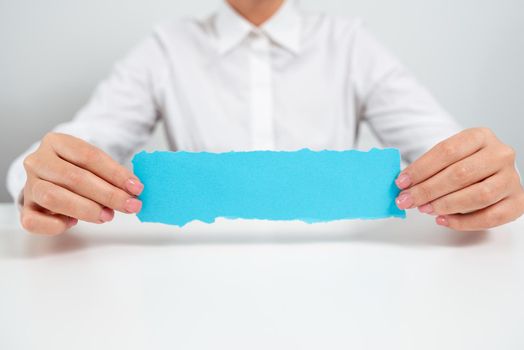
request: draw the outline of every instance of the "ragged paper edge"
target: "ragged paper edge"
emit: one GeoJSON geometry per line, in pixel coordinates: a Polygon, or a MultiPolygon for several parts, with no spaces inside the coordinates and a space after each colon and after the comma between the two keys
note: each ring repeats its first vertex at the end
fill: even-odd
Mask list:
{"type": "MultiPolygon", "coordinates": [[[[139,213],[135,214],[141,223],[157,223],[172,226],[183,227],[194,222],[199,222],[207,224],[211,224],[215,223],[217,219],[236,220],[250,220],[274,222],[301,222],[309,224],[318,224],[341,221],[352,220],[366,221],[388,219],[395,218],[402,219],[406,219],[407,215],[405,210],[400,210],[400,212],[385,216],[371,216],[364,218],[359,217],[351,218],[327,219],[296,218],[292,219],[272,219],[253,217],[219,216],[216,216],[208,220],[204,219],[193,219],[183,223],[169,222],[161,222],[152,220],[142,219],[139,213]]],[[[136,158],[145,155],[153,155],[157,153],[202,154],[221,154],[244,153],[295,153],[303,151],[307,151],[317,153],[327,152],[332,153],[344,153],[348,152],[361,153],[370,153],[386,151],[394,151],[398,159],[398,163],[401,164],[401,158],[399,150],[395,148],[378,148],[374,147],[366,151],[364,150],[323,150],[317,151],[307,148],[303,148],[295,151],[269,150],[243,151],[212,152],[204,151],[154,151],[150,152],[146,151],[142,151],[134,155],[132,162],[134,168],[136,158]]],[[[394,200],[391,205],[396,206],[394,200]]],[[[401,170],[395,176],[397,177],[400,174],[401,170]]],[[[396,186],[393,181],[392,186],[396,186]]]]}

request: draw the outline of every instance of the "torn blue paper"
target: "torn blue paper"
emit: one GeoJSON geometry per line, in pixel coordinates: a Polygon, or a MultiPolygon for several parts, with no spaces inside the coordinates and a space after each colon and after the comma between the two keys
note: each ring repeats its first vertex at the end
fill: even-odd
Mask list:
{"type": "Polygon", "coordinates": [[[296,152],[264,151],[216,153],[170,152],[139,153],[133,158],[134,172],[145,186],[140,198],[144,204],[138,218],[144,222],[158,222],[182,226],[194,219],[209,223],[219,217],[230,218],[280,220],[301,220],[309,223],[345,219],[373,219],[391,217],[405,217],[405,212],[397,208],[394,201],[399,192],[394,182],[400,170],[400,155],[397,149],[373,149],[369,152],[351,151],[324,151],[316,152],[305,149],[296,152]]]}

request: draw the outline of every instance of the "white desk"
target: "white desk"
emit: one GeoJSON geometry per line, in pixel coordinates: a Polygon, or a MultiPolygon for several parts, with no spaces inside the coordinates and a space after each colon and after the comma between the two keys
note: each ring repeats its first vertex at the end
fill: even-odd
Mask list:
{"type": "Polygon", "coordinates": [[[183,229],[160,225],[140,224],[135,217],[119,215],[114,223],[100,226],[82,224],[71,233],[53,238],[33,237],[19,230],[14,207],[0,205],[0,349],[127,349],[410,349],[502,349],[524,349],[524,220],[487,233],[456,233],[433,225],[432,218],[410,212],[408,220],[360,221],[310,225],[295,222],[220,221],[212,225],[193,223],[183,229]]]}

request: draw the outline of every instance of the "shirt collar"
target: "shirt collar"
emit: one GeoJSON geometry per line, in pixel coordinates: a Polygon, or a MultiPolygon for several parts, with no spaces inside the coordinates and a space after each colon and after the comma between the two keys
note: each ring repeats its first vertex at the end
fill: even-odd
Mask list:
{"type": "Polygon", "coordinates": [[[283,4],[271,18],[263,24],[261,29],[274,41],[295,54],[297,54],[300,48],[302,24],[301,17],[297,2],[293,0],[285,0],[283,4]]]}
{"type": "Polygon", "coordinates": [[[214,21],[217,38],[218,50],[220,54],[225,54],[239,44],[252,31],[261,32],[268,36],[274,42],[295,54],[297,54],[300,48],[301,30],[301,19],[298,6],[295,0],[285,0],[275,14],[258,28],[241,16],[225,1],[222,2],[214,17],[214,21]]]}

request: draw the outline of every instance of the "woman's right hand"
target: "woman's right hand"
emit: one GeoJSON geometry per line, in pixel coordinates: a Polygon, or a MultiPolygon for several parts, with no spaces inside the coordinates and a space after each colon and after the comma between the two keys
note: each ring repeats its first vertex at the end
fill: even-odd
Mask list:
{"type": "Polygon", "coordinates": [[[49,133],[43,139],[38,149],[24,159],[24,165],[27,175],[27,181],[23,190],[21,220],[22,227],[32,233],[50,235],[60,234],[76,224],[79,220],[95,223],[103,223],[113,220],[115,210],[125,213],[138,213],[143,205],[136,197],[143,191],[143,185],[133,173],[119,164],[104,152],[90,144],[72,136],[58,133],[49,133]]]}

